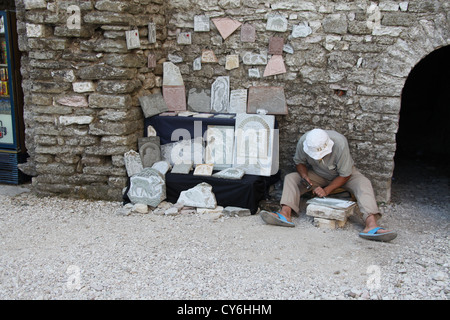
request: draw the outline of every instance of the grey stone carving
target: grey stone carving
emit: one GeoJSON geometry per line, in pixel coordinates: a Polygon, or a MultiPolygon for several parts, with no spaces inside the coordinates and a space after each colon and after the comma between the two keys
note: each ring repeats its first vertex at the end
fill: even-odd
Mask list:
{"type": "Polygon", "coordinates": [[[141,172],[135,175],[130,178],[130,186],[129,190],[127,194],[129,198],[132,203],[141,203],[146,204],[152,207],[157,207],[160,202],[166,198],[166,189],[164,177],[159,171],[153,168],[144,168],[141,172]]]}

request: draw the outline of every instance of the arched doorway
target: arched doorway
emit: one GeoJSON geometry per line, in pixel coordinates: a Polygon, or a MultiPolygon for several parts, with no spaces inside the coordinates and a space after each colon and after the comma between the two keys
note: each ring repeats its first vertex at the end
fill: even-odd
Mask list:
{"type": "Polygon", "coordinates": [[[450,45],[438,49],[424,57],[411,71],[407,78],[402,92],[399,127],[396,138],[397,146],[395,158],[394,180],[407,177],[411,183],[417,182],[423,179],[433,179],[433,177],[449,177],[450,150],[450,45]]]}

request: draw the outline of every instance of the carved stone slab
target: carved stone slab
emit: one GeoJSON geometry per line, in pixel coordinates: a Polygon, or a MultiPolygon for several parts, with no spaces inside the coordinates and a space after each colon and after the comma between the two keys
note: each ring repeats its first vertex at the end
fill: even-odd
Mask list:
{"type": "Polygon", "coordinates": [[[193,164],[194,163],[190,162],[188,163],[179,163],[174,165],[171,171],[171,173],[184,174],[190,174],[188,173],[192,170],[193,164]]]}
{"type": "Polygon", "coordinates": [[[268,61],[267,52],[265,51],[259,52],[261,53],[245,52],[243,53],[242,58],[243,64],[248,65],[266,65],[268,61]]]}
{"type": "Polygon", "coordinates": [[[235,90],[231,90],[230,97],[230,102],[228,110],[229,113],[245,113],[247,108],[247,89],[237,89],[235,90]]]}
{"type": "Polygon", "coordinates": [[[213,51],[214,50],[206,49],[204,50],[202,50],[201,61],[203,63],[217,63],[218,61],[217,57],[216,56],[213,51]]]}
{"type": "Polygon", "coordinates": [[[283,87],[265,86],[255,86],[249,88],[248,99],[247,113],[251,114],[257,113],[257,110],[260,109],[267,110],[267,114],[280,115],[284,115],[288,114],[287,104],[283,87]]]}
{"type": "Polygon", "coordinates": [[[226,17],[216,18],[211,19],[214,24],[217,28],[219,32],[224,40],[228,37],[237,29],[242,25],[242,23],[236,20],[226,17]]]}
{"type": "Polygon", "coordinates": [[[139,32],[136,28],[136,30],[133,30],[125,31],[126,37],[127,49],[133,49],[140,48],[140,41],[139,36],[139,32]]]}
{"type": "Polygon", "coordinates": [[[229,76],[219,76],[213,83],[211,87],[211,111],[214,112],[221,113],[219,112],[226,113],[228,110],[229,103],[230,85],[230,80],[229,76]]]}
{"type": "Polygon", "coordinates": [[[256,30],[254,26],[250,24],[246,23],[241,26],[241,42],[255,42],[256,38],[256,30]]]}
{"type": "Polygon", "coordinates": [[[217,178],[230,179],[235,179],[233,180],[241,179],[244,175],[245,173],[243,169],[237,168],[227,168],[225,169],[213,174],[212,176],[217,178]]]}
{"type": "Polygon", "coordinates": [[[214,169],[221,169],[226,168],[231,166],[233,162],[234,142],[234,126],[208,125],[206,133],[205,163],[210,163],[214,165],[214,169]]]}
{"type": "Polygon", "coordinates": [[[266,66],[263,76],[265,77],[268,76],[276,75],[286,73],[286,69],[282,55],[273,55],[266,66]]]}
{"type": "Polygon", "coordinates": [[[275,115],[262,115],[236,114],[235,139],[235,154],[233,166],[244,170],[246,174],[269,176],[275,174],[278,170],[278,137],[274,129],[275,115]]]}
{"type": "Polygon", "coordinates": [[[189,90],[188,97],[188,109],[193,111],[200,112],[210,112],[211,110],[211,90],[209,89],[205,89],[193,88],[189,90]]]}
{"type": "Polygon", "coordinates": [[[185,87],[184,85],[180,86],[164,86],[163,84],[163,96],[169,111],[182,111],[186,110],[186,98],[185,87]]]}
{"type": "Polygon", "coordinates": [[[292,31],[292,36],[293,38],[306,37],[312,33],[312,29],[311,28],[308,24],[307,22],[302,22],[297,25],[294,25],[292,31]]]}
{"type": "Polygon", "coordinates": [[[209,163],[207,164],[200,164],[196,165],[193,175],[202,176],[211,176],[212,174],[214,165],[209,163]]]}
{"type": "Polygon", "coordinates": [[[177,39],[177,43],[183,45],[188,45],[192,44],[192,33],[190,32],[182,32],[178,34],[177,39]]]}
{"type": "Polygon", "coordinates": [[[164,62],[163,67],[163,86],[180,86],[184,85],[183,79],[181,73],[179,69],[174,63],[170,62],[164,62]]]}
{"type": "Polygon", "coordinates": [[[167,173],[171,166],[170,165],[167,161],[161,160],[163,161],[158,161],[153,164],[152,167],[153,168],[157,170],[162,174],[165,175],[167,173]]]}
{"type": "Polygon", "coordinates": [[[143,111],[145,117],[150,117],[169,110],[163,97],[161,93],[159,92],[160,93],[156,93],[146,96],[139,97],[140,104],[143,111]]]}
{"type": "Polygon", "coordinates": [[[130,187],[128,192],[128,196],[131,202],[135,204],[140,203],[146,204],[152,207],[157,207],[161,201],[163,201],[166,197],[166,192],[164,176],[157,170],[153,168],[144,168],[141,172],[135,175],[130,178],[130,187]]]}
{"type": "Polygon", "coordinates": [[[239,67],[239,55],[227,55],[226,57],[226,61],[225,68],[226,70],[230,70],[235,69],[239,67]]]}
{"type": "Polygon", "coordinates": [[[209,32],[210,30],[210,20],[208,16],[204,15],[197,15],[195,16],[194,17],[194,31],[197,32],[209,32]]]}
{"type": "Polygon", "coordinates": [[[266,30],[271,31],[281,32],[285,32],[286,31],[288,26],[288,22],[286,18],[282,15],[278,13],[272,13],[268,15],[268,18],[266,26],[266,30]]]}
{"type": "Polygon", "coordinates": [[[148,25],[148,40],[150,44],[152,44],[156,42],[156,24],[154,22],[150,22],[148,25]]]}
{"type": "Polygon", "coordinates": [[[142,161],[143,167],[150,167],[156,162],[161,161],[160,140],[159,136],[153,136],[149,137],[143,137],[138,139],[138,143],[139,153],[142,161]]]}
{"type": "Polygon", "coordinates": [[[203,208],[208,208],[212,209],[217,206],[217,202],[214,194],[212,191],[212,186],[204,182],[203,182],[190,189],[181,192],[177,203],[184,204],[184,206],[198,207],[203,208]]]}
{"type": "Polygon", "coordinates": [[[161,151],[162,159],[168,161],[172,165],[183,163],[194,163],[196,164],[203,163],[203,153],[204,155],[203,139],[187,139],[161,145],[161,151]]]}
{"type": "Polygon", "coordinates": [[[132,150],[130,150],[124,154],[124,160],[127,173],[128,176],[130,177],[142,171],[143,170],[143,166],[140,155],[136,151],[132,150]]]}
{"type": "Polygon", "coordinates": [[[269,54],[277,55],[281,55],[283,51],[284,42],[284,38],[280,37],[271,37],[269,40],[269,54]]]}

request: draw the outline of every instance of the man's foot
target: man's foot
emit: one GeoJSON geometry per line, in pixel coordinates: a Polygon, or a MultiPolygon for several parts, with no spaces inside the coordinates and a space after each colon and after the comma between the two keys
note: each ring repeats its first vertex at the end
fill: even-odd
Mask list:
{"type": "Polygon", "coordinates": [[[364,231],[359,234],[359,236],[365,239],[377,241],[381,241],[385,242],[390,241],[396,238],[397,236],[396,232],[385,230],[386,229],[380,227],[376,227],[367,231],[364,231]]]}
{"type": "Polygon", "coordinates": [[[259,213],[264,222],[268,224],[281,226],[290,227],[295,227],[295,224],[291,222],[289,217],[289,220],[283,215],[280,213],[273,213],[263,210],[259,213]]]}

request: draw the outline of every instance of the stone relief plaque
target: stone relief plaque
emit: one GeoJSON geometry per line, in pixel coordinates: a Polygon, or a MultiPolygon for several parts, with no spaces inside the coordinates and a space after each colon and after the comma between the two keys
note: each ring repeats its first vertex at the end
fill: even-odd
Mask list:
{"type": "Polygon", "coordinates": [[[226,17],[222,18],[215,18],[211,19],[221,35],[224,40],[229,37],[232,33],[242,25],[239,21],[226,17]]]}
{"type": "Polygon", "coordinates": [[[152,207],[157,207],[160,202],[166,198],[166,192],[164,176],[157,170],[153,168],[144,168],[141,172],[135,175],[130,178],[130,186],[129,190],[127,194],[129,198],[132,203],[141,203],[146,204],[152,207]]]}
{"type": "Polygon", "coordinates": [[[185,87],[184,85],[182,86],[163,86],[163,96],[169,111],[182,111],[186,110],[186,98],[185,87]]]}
{"type": "Polygon", "coordinates": [[[249,88],[248,96],[248,100],[247,113],[252,114],[256,114],[258,109],[262,109],[267,111],[267,114],[280,115],[284,115],[288,114],[287,104],[283,87],[265,86],[255,86],[249,88]]]}
{"type": "Polygon", "coordinates": [[[133,150],[130,150],[124,154],[124,160],[127,173],[128,176],[130,177],[142,171],[143,170],[143,166],[140,154],[133,150]]]}
{"type": "Polygon", "coordinates": [[[183,45],[188,45],[192,44],[192,33],[190,32],[182,32],[178,34],[177,39],[177,43],[183,45]]]}
{"type": "Polygon", "coordinates": [[[207,163],[211,163],[214,165],[214,169],[221,169],[226,168],[231,166],[233,162],[234,142],[234,126],[208,125],[206,133],[205,161],[207,163]]]}
{"type": "Polygon", "coordinates": [[[150,22],[149,24],[148,22],[148,40],[150,44],[156,43],[156,24],[154,22],[150,22]]]}
{"type": "Polygon", "coordinates": [[[211,87],[211,112],[224,113],[228,112],[229,103],[230,83],[229,76],[219,76],[213,83],[211,87]]]}
{"type": "Polygon", "coordinates": [[[246,23],[241,26],[241,42],[255,42],[256,38],[256,30],[254,26],[250,24],[246,23]]]}
{"type": "Polygon", "coordinates": [[[263,51],[259,53],[248,52],[244,52],[243,56],[242,57],[243,64],[248,65],[266,65],[268,61],[267,52],[263,51]]]}
{"type": "Polygon", "coordinates": [[[211,111],[211,91],[212,90],[208,89],[193,88],[189,90],[188,95],[188,109],[193,111],[200,112],[207,112],[207,113],[211,111]]]}
{"type": "Polygon", "coordinates": [[[182,86],[185,84],[184,83],[179,67],[174,64],[175,63],[169,62],[164,62],[163,65],[163,86],[182,86]]]}
{"type": "Polygon", "coordinates": [[[269,176],[275,174],[278,170],[278,137],[275,133],[274,127],[275,119],[274,115],[259,115],[237,114],[236,118],[235,149],[233,166],[244,170],[246,174],[269,176]]]}
{"type": "Polygon", "coordinates": [[[147,96],[143,96],[138,98],[145,117],[150,117],[155,115],[169,110],[163,97],[161,93],[159,92],[160,93],[155,93],[147,96]]]}
{"type": "Polygon", "coordinates": [[[230,70],[235,69],[239,67],[239,55],[227,55],[226,57],[226,61],[225,68],[226,70],[230,70]]]}
{"type": "Polygon", "coordinates": [[[138,145],[140,157],[144,168],[150,167],[155,163],[161,160],[160,142],[160,138],[157,136],[153,136],[149,137],[138,138],[138,145]]]}
{"type": "Polygon", "coordinates": [[[283,51],[284,42],[284,38],[280,37],[271,37],[269,40],[269,54],[277,55],[281,55],[283,51]]]}
{"type": "Polygon", "coordinates": [[[140,41],[139,36],[139,32],[136,28],[136,30],[130,30],[125,32],[126,36],[127,49],[133,49],[140,48],[140,41]]]}
{"type": "Polygon", "coordinates": [[[197,32],[209,32],[210,30],[210,20],[208,16],[204,15],[197,15],[195,16],[194,17],[194,31],[197,32]]]}
{"type": "Polygon", "coordinates": [[[283,32],[287,31],[288,23],[287,19],[282,15],[278,13],[272,13],[268,15],[268,18],[266,26],[266,30],[270,31],[283,32]]]}
{"type": "Polygon", "coordinates": [[[247,105],[247,89],[237,89],[235,90],[231,90],[230,96],[230,100],[228,112],[231,113],[246,113],[247,105]]]}
{"type": "Polygon", "coordinates": [[[209,163],[207,164],[200,164],[196,165],[193,175],[206,176],[211,176],[213,171],[213,164],[209,164],[209,163]]]}
{"type": "Polygon", "coordinates": [[[202,50],[201,61],[201,63],[218,63],[218,60],[216,56],[213,51],[209,49],[204,49],[206,50],[202,50]]]}
{"type": "Polygon", "coordinates": [[[263,76],[264,77],[281,74],[286,73],[286,69],[282,55],[273,55],[270,59],[266,66],[263,76]]]}

